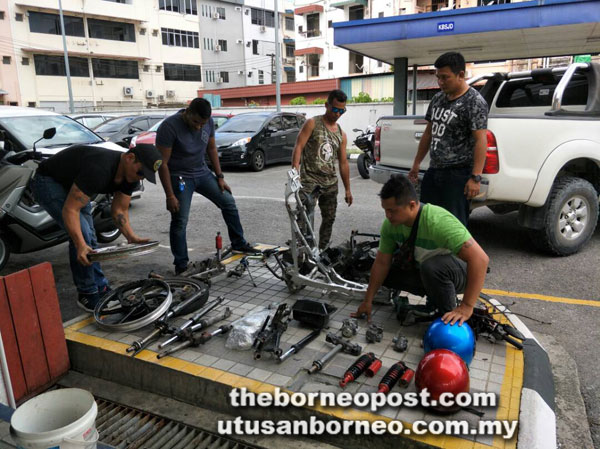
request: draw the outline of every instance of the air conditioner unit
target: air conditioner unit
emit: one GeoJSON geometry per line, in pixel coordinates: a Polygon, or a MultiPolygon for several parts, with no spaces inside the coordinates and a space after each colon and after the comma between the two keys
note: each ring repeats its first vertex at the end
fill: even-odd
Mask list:
{"type": "Polygon", "coordinates": [[[159,32],[159,30],[157,29],[153,29],[152,32],[152,36],[158,36],[159,32]]]}
{"type": "Polygon", "coordinates": [[[243,42],[243,40],[241,39],[237,39],[236,42],[238,44],[242,44],[243,42]]]}
{"type": "Polygon", "coordinates": [[[221,51],[221,47],[220,45],[216,45],[214,50],[215,52],[219,52],[221,51]]]}
{"type": "Polygon", "coordinates": [[[237,10],[238,12],[242,10],[242,7],[238,6],[237,6],[234,8],[236,12],[237,10]]]}
{"type": "Polygon", "coordinates": [[[261,27],[260,25],[260,32],[264,32],[262,33],[266,32],[266,26],[262,25],[261,27]]]}
{"type": "Polygon", "coordinates": [[[133,87],[123,87],[123,95],[126,96],[133,96],[133,87]]]}
{"type": "Polygon", "coordinates": [[[220,14],[217,12],[216,12],[212,14],[212,18],[215,19],[220,19],[220,14]]]}
{"type": "Polygon", "coordinates": [[[218,77],[217,80],[217,82],[218,84],[223,83],[223,79],[222,77],[218,77]]]}
{"type": "Polygon", "coordinates": [[[146,98],[154,98],[156,96],[154,91],[152,90],[146,90],[146,98]]]}
{"type": "Polygon", "coordinates": [[[166,96],[169,98],[175,97],[175,91],[173,90],[167,90],[166,92],[166,96]]]}
{"type": "Polygon", "coordinates": [[[244,73],[244,71],[243,70],[239,70],[238,73],[238,75],[243,75],[244,73]]]}
{"type": "Polygon", "coordinates": [[[157,97],[157,101],[159,102],[163,102],[165,101],[165,97],[164,95],[160,95],[157,97]]]}
{"type": "Polygon", "coordinates": [[[245,9],[244,13],[245,15],[249,15],[250,11],[250,9],[245,9]]]}

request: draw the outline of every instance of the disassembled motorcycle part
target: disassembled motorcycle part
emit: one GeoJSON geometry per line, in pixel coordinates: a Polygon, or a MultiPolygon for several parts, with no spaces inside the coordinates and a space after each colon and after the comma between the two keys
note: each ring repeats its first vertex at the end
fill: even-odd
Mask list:
{"type": "Polygon", "coordinates": [[[350,338],[356,335],[359,327],[358,325],[358,321],[356,319],[352,318],[348,318],[343,320],[341,330],[342,336],[346,338],[350,338]]]}
{"type": "Polygon", "coordinates": [[[379,325],[373,323],[371,324],[370,324],[366,332],[366,338],[367,342],[372,343],[381,342],[383,337],[383,326],[379,325]]]}
{"type": "Polygon", "coordinates": [[[168,283],[157,279],[148,279],[129,282],[105,295],[97,305],[94,311],[94,318],[99,327],[107,331],[129,332],[139,329],[154,322],[166,313],[172,302],[172,294],[168,283]],[[116,300],[118,304],[114,305],[116,300]]]}
{"type": "Polygon", "coordinates": [[[88,253],[88,259],[92,262],[121,259],[133,255],[138,256],[150,253],[154,251],[158,248],[159,242],[157,241],[150,241],[152,242],[138,244],[136,243],[125,243],[113,246],[109,246],[95,249],[90,253],[88,253]]]}

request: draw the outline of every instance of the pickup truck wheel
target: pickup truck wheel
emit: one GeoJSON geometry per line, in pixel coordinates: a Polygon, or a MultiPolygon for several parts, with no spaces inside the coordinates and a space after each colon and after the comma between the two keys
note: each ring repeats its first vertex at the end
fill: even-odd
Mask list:
{"type": "Polygon", "coordinates": [[[570,177],[562,177],[555,181],[548,199],[548,207],[544,221],[544,228],[537,230],[532,230],[531,234],[534,244],[541,249],[560,256],[566,256],[576,253],[591,237],[596,227],[598,219],[598,194],[590,182],[580,178],[570,177]]]}
{"type": "Polygon", "coordinates": [[[370,177],[369,171],[368,168],[370,163],[370,159],[365,153],[361,153],[357,159],[357,165],[358,171],[362,178],[367,179],[371,178],[370,177]]]}

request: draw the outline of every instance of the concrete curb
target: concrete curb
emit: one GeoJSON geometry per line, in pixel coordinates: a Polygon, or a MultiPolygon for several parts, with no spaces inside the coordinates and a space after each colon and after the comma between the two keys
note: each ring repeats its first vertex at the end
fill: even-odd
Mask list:
{"type": "Polygon", "coordinates": [[[487,300],[503,313],[506,317],[526,338],[523,342],[524,361],[523,374],[523,384],[521,396],[519,418],[518,449],[551,449],[557,447],[555,401],[555,392],[551,366],[548,354],[532,333],[519,318],[512,314],[509,309],[488,295],[481,294],[481,297],[487,300]]]}

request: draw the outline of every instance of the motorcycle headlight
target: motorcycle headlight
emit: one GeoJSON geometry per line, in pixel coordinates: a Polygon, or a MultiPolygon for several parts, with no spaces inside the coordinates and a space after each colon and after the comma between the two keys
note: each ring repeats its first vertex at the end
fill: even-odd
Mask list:
{"type": "Polygon", "coordinates": [[[241,139],[240,139],[231,145],[232,147],[237,146],[243,147],[250,142],[251,138],[250,137],[246,137],[241,139]]]}

